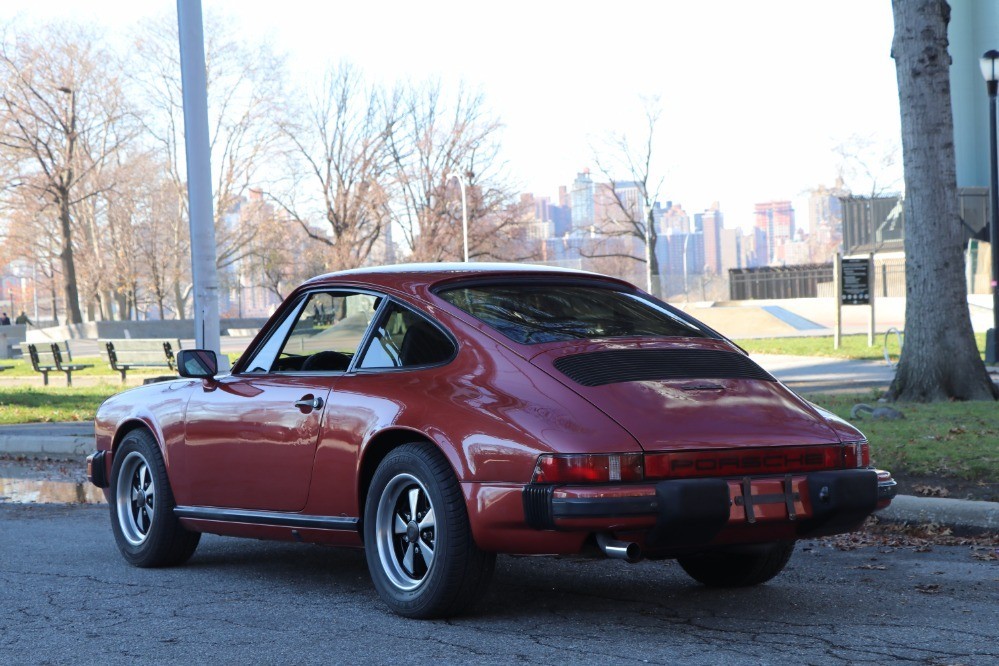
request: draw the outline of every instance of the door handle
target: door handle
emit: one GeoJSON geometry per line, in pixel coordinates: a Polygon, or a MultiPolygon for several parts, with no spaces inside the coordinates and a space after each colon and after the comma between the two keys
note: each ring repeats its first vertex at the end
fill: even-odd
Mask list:
{"type": "Polygon", "coordinates": [[[324,404],[322,397],[309,397],[307,396],[296,402],[295,406],[301,409],[313,409],[317,410],[322,408],[324,404]]]}

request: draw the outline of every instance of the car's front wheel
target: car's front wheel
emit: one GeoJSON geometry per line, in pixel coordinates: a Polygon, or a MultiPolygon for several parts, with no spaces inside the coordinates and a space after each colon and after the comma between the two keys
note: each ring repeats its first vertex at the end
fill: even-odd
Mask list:
{"type": "Polygon", "coordinates": [[[154,567],[180,564],[190,558],[199,543],[200,533],[187,530],[181,526],[173,511],[175,503],[160,450],[149,431],[138,429],[126,435],[115,453],[111,477],[112,499],[110,509],[113,532],[120,551],[128,562],[138,567],[154,567]]]}
{"type": "Polygon", "coordinates": [[[781,572],[789,560],[794,550],[794,541],[788,541],[719,550],[705,551],[677,558],[678,563],[694,579],[706,585],[714,587],[742,587],[760,584],[769,580],[781,572]]]}
{"type": "Polygon", "coordinates": [[[475,602],[485,591],[494,569],[495,554],[483,552],[474,544],[463,496],[449,463],[435,447],[427,443],[413,443],[401,446],[390,452],[378,467],[372,479],[365,506],[364,523],[364,540],[368,565],[377,591],[392,610],[404,616],[418,618],[442,617],[457,614],[475,602]]]}

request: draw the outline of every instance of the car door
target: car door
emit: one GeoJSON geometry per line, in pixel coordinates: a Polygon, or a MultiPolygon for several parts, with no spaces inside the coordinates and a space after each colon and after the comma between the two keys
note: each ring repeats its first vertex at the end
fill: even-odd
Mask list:
{"type": "Polygon", "coordinates": [[[189,401],[183,458],[185,489],[184,496],[197,506],[300,512],[306,504],[317,444],[331,390],[347,368],[365,336],[380,299],[372,294],[335,290],[308,292],[274,329],[266,343],[255,352],[245,371],[205,384],[189,401]]]}
{"type": "Polygon", "coordinates": [[[401,423],[406,427],[419,427],[429,420],[448,418],[446,413],[428,415],[421,395],[430,387],[441,382],[434,376],[435,368],[450,361],[458,351],[455,342],[440,326],[400,303],[391,300],[382,307],[376,324],[368,335],[366,347],[350,372],[339,379],[331,395],[316,464],[317,473],[310,498],[310,513],[336,512],[358,517],[364,509],[359,504],[355,481],[362,454],[360,446],[370,434],[401,423]]]}

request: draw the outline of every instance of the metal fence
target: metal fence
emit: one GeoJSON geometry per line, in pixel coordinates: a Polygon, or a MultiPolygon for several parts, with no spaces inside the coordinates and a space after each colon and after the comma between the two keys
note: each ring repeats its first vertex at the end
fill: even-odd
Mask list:
{"type": "Polygon", "coordinates": [[[731,300],[801,298],[809,298],[818,296],[818,284],[833,281],[833,265],[829,263],[776,267],[764,267],[729,270],[729,291],[731,300]]]}
{"type": "MultiPolygon", "coordinates": [[[[735,300],[834,297],[834,283],[833,263],[729,270],[729,298],[735,300]]],[[[875,297],[905,297],[905,257],[880,258],[876,256],[875,261],[873,289],[875,297]]]]}

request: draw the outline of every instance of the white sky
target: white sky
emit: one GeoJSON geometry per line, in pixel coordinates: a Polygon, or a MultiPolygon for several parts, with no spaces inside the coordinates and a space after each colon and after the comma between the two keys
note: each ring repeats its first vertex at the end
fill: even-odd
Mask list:
{"type": "MultiPolygon", "coordinates": [[[[509,0],[499,3],[446,0],[427,2],[402,1],[202,0],[205,11],[216,8],[238,19],[249,35],[269,38],[279,52],[287,53],[294,77],[317,76],[326,63],[348,58],[374,78],[388,82],[437,76],[448,82],[462,80],[484,92],[488,105],[505,124],[502,141],[509,171],[524,190],[552,196],[586,166],[596,171],[591,148],[611,132],[641,133],[641,96],[660,95],[663,111],[656,151],[658,172],[666,177],[661,199],[677,201],[692,214],[719,200],[728,226],[751,224],[753,203],[775,199],[794,199],[799,225],[808,224],[803,192],[821,183],[832,185],[840,161],[831,148],[853,135],[873,136],[881,142],[899,142],[899,117],[894,65],[889,55],[893,26],[888,0],[668,0],[613,3],[576,0],[569,2],[509,0]]],[[[176,3],[164,0],[2,0],[0,21],[18,15],[31,19],[67,18],[94,22],[124,36],[132,22],[144,16],[175,10],[176,3]]]]}

